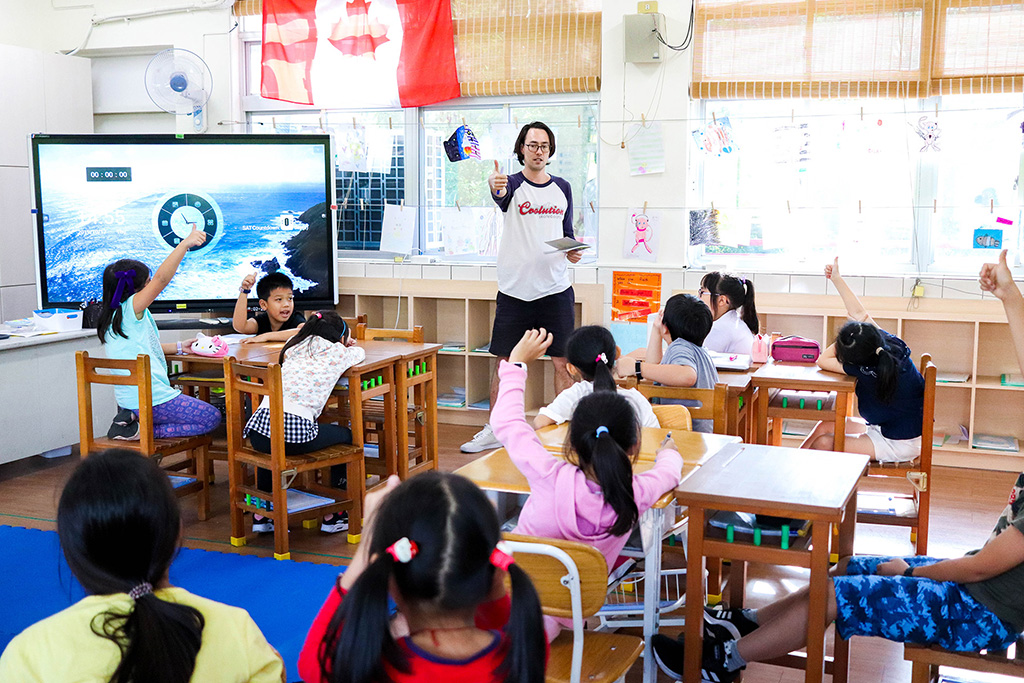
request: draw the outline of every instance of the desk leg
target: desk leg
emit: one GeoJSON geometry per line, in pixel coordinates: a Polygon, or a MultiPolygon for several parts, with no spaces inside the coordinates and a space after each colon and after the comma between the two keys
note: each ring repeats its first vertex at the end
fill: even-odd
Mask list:
{"type": "Polygon", "coordinates": [[[428,377],[424,383],[425,397],[425,434],[424,447],[426,456],[432,464],[434,471],[439,469],[438,457],[439,453],[438,419],[437,404],[437,355],[435,351],[428,359],[428,377]]]}
{"type": "MultiPolygon", "coordinates": [[[[645,643],[645,653],[652,653],[651,644],[652,636],[657,632],[659,624],[660,574],[662,559],[662,530],[664,526],[665,508],[651,508],[645,513],[651,524],[641,525],[641,534],[645,526],[652,530],[648,538],[642,539],[649,544],[645,554],[643,612],[643,635],[645,643]]],[[[644,656],[644,683],[655,683],[657,676],[657,667],[653,656],[644,656]]]]}
{"type": "MultiPolygon", "coordinates": [[[[705,510],[690,504],[688,528],[686,597],[685,612],[686,619],[685,632],[686,650],[683,681],[699,681],[702,655],[702,633],[704,598],[703,582],[704,566],[704,556],[705,510]]],[[[645,672],[648,660],[653,664],[653,652],[647,650],[645,656],[645,672]]]]}
{"type": "MultiPolygon", "coordinates": [[[[844,512],[844,516],[839,528],[839,534],[836,549],[840,557],[850,557],[853,553],[854,540],[857,511],[856,499],[857,501],[856,490],[848,502],[844,512]]],[[[836,632],[834,644],[834,658],[832,679],[833,683],[846,683],[849,671],[849,663],[850,641],[842,639],[836,632]]]]}
{"type": "MultiPolygon", "coordinates": [[[[352,439],[352,444],[358,446],[364,446],[364,424],[362,410],[362,398],[361,377],[358,372],[348,373],[349,383],[349,396],[352,439]]],[[[359,514],[356,514],[354,505],[353,514],[349,514],[349,522],[348,539],[349,543],[358,543],[361,537],[362,521],[362,500],[358,505],[359,514]]],[[[349,491],[360,490],[357,486],[350,484],[349,491]]],[[[365,478],[361,490],[365,493],[365,478]]],[[[349,472],[348,476],[355,476],[356,472],[349,472]]],[[[365,465],[361,469],[365,473],[365,465]]]]}
{"type": "Polygon", "coordinates": [[[831,524],[816,521],[812,526],[812,545],[810,567],[809,608],[807,631],[807,652],[805,676],[805,683],[822,683],[824,672],[824,642],[828,580],[828,552],[831,533],[831,524]]]}
{"type": "Polygon", "coordinates": [[[836,391],[835,412],[834,451],[841,452],[845,450],[845,426],[849,396],[848,392],[836,391]]]}
{"type": "Polygon", "coordinates": [[[395,400],[397,467],[397,473],[404,482],[409,475],[409,446],[408,423],[408,397],[409,393],[407,371],[407,364],[401,360],[396,364],[395,375],[395,400]]]}
{"type": "MultiPolygon", "coordinates": [[[[402,442],[401,435],[395,436],[399,431],[405,432],[405,423],[403,418],[401,430],[396,426],[396,379],[394,375],[394,366],[390,365],[382,369],[384,381],[391,389],[383,395],[384,402],[384,432],[387,442],[386,455],[382,454],[385,459],[388,474],[397,473],[401,476],[403,462],[405,469],[405,479],[408,475],[408,441],[406,432],[405,449],[404,453],[399,447],[402,442]]],[[[407,401],[402,401],[404,419],[407,401]]],[[[381,444],[382,449],[385,444],[381,444]]]]}
{"type": "Polygon", "coordinates": [[[756,421],[756,444],[768,445],[768,405],[770,397],[770,390],[766,387],[763,392],[758,388],[760,396],[757,402],[756,421]]]}

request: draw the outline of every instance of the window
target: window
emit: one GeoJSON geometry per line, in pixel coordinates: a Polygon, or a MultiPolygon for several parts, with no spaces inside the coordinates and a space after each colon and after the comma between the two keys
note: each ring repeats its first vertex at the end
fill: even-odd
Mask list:
{"type": "Polygon", "coordinates": [[[716,156],[691,147],[691,171],[701,212],[715,205],[718,238],[696,248],[705,261],[725,259],[731,267],[816,271],[838,253],[859,272],[913,272],[972,273],[994,253],[973,248],[976,228],[1002,228],[1005,245],[1016,247],[1021,216],[1016,186],[1021,147],[1020,95],[976,95],[926,100],[757,100],[705,101],[697,105],[704,123],[731,127],[733,151],[716,156]],[[938,124],[938,136],[929,143],[925,138],[929,124],[938,124]],[[1000,216],[1013,224],[995,222],[1000,216]]]}

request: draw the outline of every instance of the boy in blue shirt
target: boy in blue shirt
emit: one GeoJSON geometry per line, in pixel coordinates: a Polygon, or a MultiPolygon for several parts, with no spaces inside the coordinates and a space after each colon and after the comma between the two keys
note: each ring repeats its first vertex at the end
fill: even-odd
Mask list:
{"type": "MultiPolygon", "coordinates": [[[[712,327],[713,317],[707,305],[696,297],[688,294],[678,294],[671,297],[665,304],[652,328],[647,349],[643,361],[633,356],[634,367],[628,367],[628,359],[617,367],[619,376],[627,376],[632,369],[637,379],[648,379],[665,386],[694,387],[701,389],[712,389],[718,381],[718,374],[713,361],[702,345],[712,327]],[[663,352],[663,343],[669,344],[663,352]]],[[[693,430],[708,433],[713,432],[713,421],[706,419],[693,420],[693,430]]],[[[697,402],[690,400],[663,399],[659,402],[696,406],[697,402]]]]}

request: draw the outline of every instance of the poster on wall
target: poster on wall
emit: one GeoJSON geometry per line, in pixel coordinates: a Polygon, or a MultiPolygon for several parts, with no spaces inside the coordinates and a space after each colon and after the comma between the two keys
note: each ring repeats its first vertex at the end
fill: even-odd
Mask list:
{"type": "Polygon", "coordinates": [[[613,295],[610,328],[617,345],[624,354],[646,346],[649,332],[648,318],[654,319],[654,315],[660,310],[661,288],[661,273],[622,271],[614,271],[613,275],[612,290],[613,295]]]}
{"type": "Polygon", "coordinates": [[[634,258],[656,263],[659,249],[661,225],[661,212],[636,208],[628,209],[626,229],[624,233],[623,256],[628,259],[634,258]]]}

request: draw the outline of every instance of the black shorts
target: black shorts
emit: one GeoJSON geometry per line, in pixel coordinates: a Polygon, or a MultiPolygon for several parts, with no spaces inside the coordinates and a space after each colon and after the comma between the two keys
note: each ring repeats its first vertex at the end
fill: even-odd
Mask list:
{"type": "Polygon", "coordinates": [[[570,286],[564,291],[531,301],[524,301],[498,292],[496,299],[496,308],[490,343],[490,353],[499,357],[508,357],[515,346],[527,330],[543,327],[554,335],[553,342],[548,351],[548,355],[555,357],[564,357],[567,339],[575,328],[575,300],[573,288],[570,286]]]}

